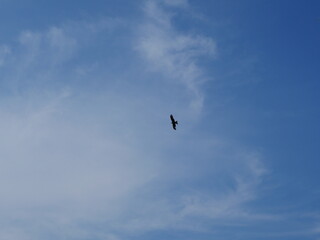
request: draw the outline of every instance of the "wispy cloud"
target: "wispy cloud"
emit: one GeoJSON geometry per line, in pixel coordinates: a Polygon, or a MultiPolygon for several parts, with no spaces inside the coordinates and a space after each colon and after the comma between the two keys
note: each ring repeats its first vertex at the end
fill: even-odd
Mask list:
{"type": "MultiPolygon", "coordinates": [[[[136,201],[132,206],[131,211],[137,207],[133,214],[134,218],[129,217],[123,220],[122,226],[126,231],[133,232],[137,231],[139,232],[155,230],[182,229],[190,231],[207,231],[232,223],[241,221],[242,224],[246,225],[253,221],[268,221],[277,219],[277,216],[269,214],[258,213],[250,210],[247,206],[247,202],[254,201],[257,197],[256,192],[259,185],[267,170],[262,166],[258,156],[242,156],[237,160],[241,162],[242,169],[236,169],[228,164],[228,169],[234,173],[229,175],[227,171],[223,171],[219,163],[214,161],[217,156],[213,154],[211,159],[220,170],[212,174],[220,175],[222,170],[223,172],[225,182],[231,182],[232,184],[224,184],[224,189],[217,190],[215,185],[219,185],[219,180],[207,189],[203,189],[200,185],[192,183],[188,184],[182,183],[185,181],[189,182],[191,177],[193,182],[202,181],[210,181],[204,170],[202,177],[198,178],[189,172],[189,178],[179,177],[174,180],[173,179],[167,184],[176,185],[178,193],[172,192],[171,187],[165,185],[164,193],[160,187],[146,195],[153,201],[142,201],[138,206],[136,201]]],[[[234,164],[234,159],[230,155],[229,164],[234,164]]],[[[164,183],[162,178],[157,184],[162,187],[164,183]]],[[[190,161],[188,158],[183,161],[190,161]]],[[[195,166],[195,161],[191,166],[195,166]]],[[[175,171],[185,171],[181,169],[175,171]]]]}
{"type": "Polygon", "coordinates": [[[201,85],[207,78],[203,70],[197,62],[198,58],[206,55],[211,56],[215,54],[216,46],[214,39],[196,34],[186,33],[179,32],[175,27],[173,21],[173,14],[165,11],[164,6],[187,7],[187,1],[146,1],[144,9],[146,15],[144,24],[140,27],[137,48],[148,61],[153,69],[164,75],[167,78],[184,85],[192,96],[191,108],[197,112],[201,111],[203,103],[204,96],[201,90],[201,85]]]}
{"type": "Polygon", "coordinates": [[[3,46],[0,46],[0,68],[3,65],[6,60],[6,59],[10,53],[11,52],[9,47],[5,45],[1,45],[3,46]]]}

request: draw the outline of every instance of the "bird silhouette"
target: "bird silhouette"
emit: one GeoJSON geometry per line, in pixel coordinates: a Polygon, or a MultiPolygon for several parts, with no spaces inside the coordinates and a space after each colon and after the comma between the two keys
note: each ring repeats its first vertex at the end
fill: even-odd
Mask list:
{"type": "Polygon", "coordinates": [[[172,126],[174,130],[176,130],[176,126],[178,123],[178,121],[175,121],[175,120],[172,114],[170,116],[172,126]]]}

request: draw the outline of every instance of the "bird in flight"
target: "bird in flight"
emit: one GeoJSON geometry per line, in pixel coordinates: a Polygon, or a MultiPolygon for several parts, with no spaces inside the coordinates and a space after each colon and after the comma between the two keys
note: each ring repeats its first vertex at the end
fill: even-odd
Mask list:
{"type": "Polygon", "coordinates": [[[170,116],[172,126],[174,130],[176,130],[176,126],[178,123],[178,121],[175,121],[175,120],[172,114],[170,116]]]}

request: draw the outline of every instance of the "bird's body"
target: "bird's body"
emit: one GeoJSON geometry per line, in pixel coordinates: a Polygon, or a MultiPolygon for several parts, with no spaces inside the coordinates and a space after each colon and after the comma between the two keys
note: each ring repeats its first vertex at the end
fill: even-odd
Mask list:
{"type": "Polygon", "coordinates": [[[172,114],[170,116],[172,126],[174,130],[176,130],[176,126],[178,123],[178,121],[175,121],[175,120],[172,114]]]}

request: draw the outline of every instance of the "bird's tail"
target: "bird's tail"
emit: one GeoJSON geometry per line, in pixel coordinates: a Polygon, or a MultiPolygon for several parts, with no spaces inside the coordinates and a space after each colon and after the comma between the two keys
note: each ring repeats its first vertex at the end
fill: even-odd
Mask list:
{"type": "Polygon", "coordinates": [[[178,124],[178,121],[175,121],[176,124],[178,124]]]}

